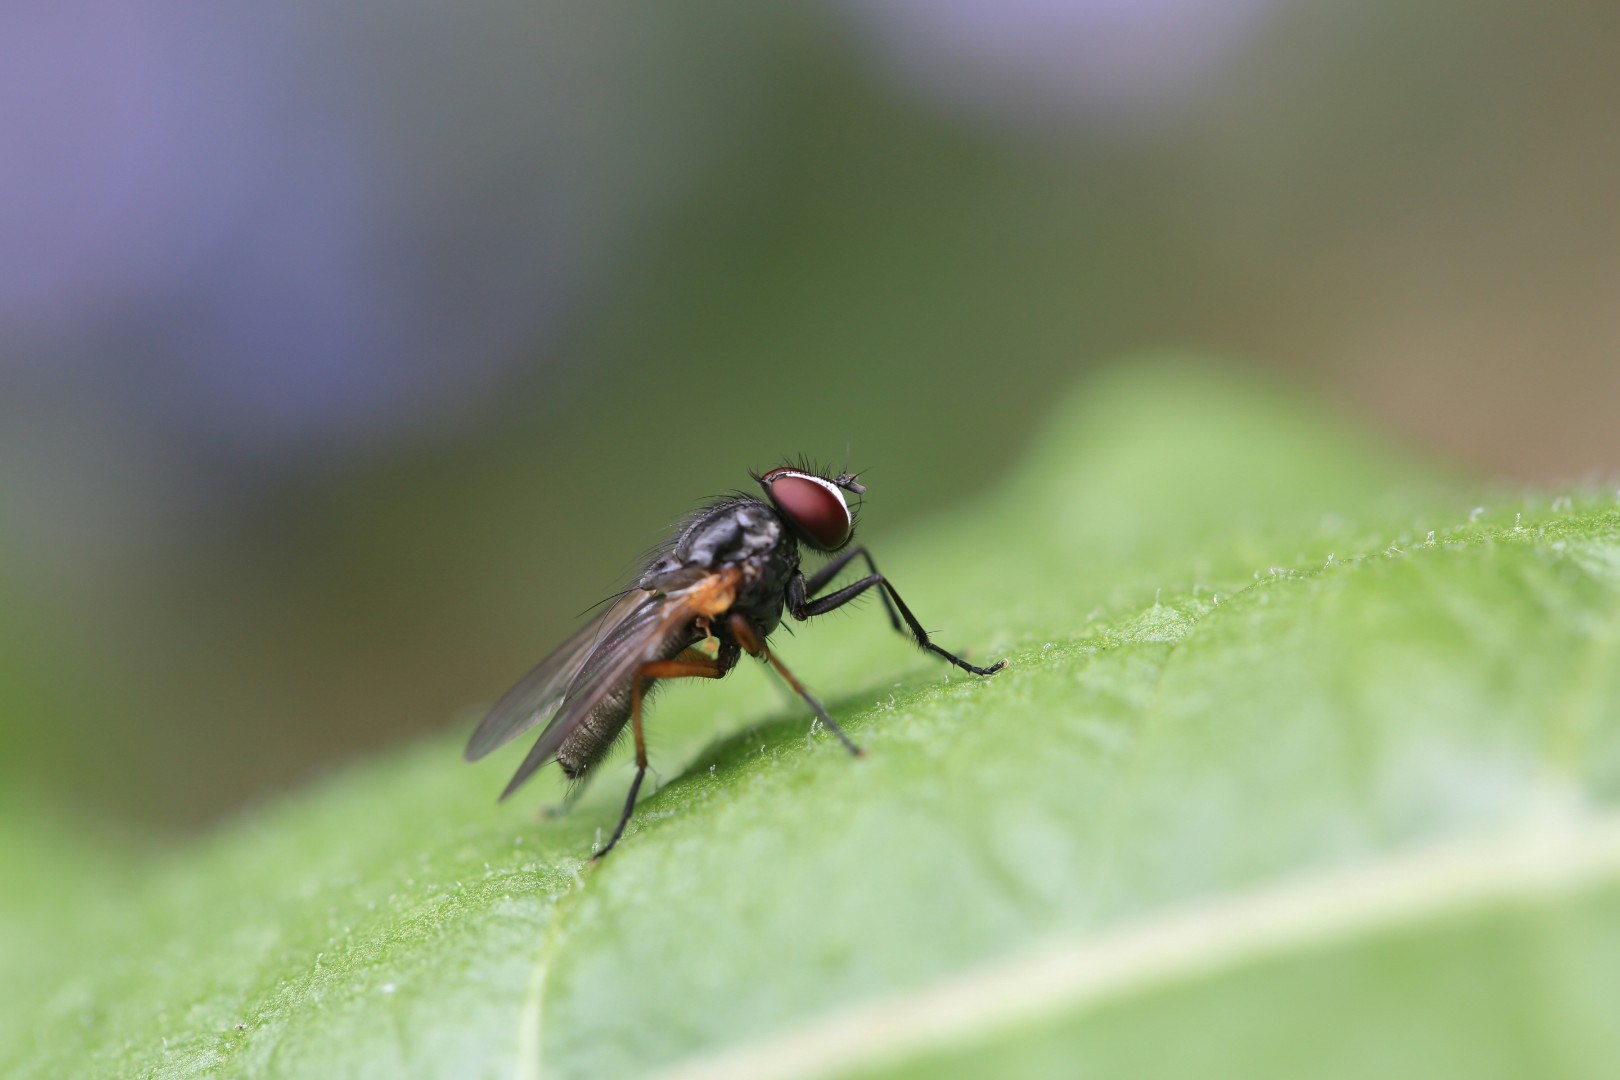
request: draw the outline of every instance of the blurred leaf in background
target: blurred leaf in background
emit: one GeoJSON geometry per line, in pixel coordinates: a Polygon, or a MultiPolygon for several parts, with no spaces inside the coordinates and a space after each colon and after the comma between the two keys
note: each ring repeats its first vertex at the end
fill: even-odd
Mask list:
{"type": "Polygon", "coordinates": [[[1616,884],[1620,882],[1620,508],[1610,488],[1515,496],[1457,480],[1321,407],[1228,369],[1158,359],[1090,380],[1034,434],[1028,458],[990,490],[873,544],[925,622],[953,645],[1012,663],[992,680],[959,678],[894,635],[875,608],[811,625],[778,643],[871,753],[855,762],[776,695],[753,664],[721,686],[671,687],[650,724],[661,781],[609,861],[585,863],[593,838],[614,821],[626,771],[612,767],[570,817],[539,823],[535,795],[494,805],[506,763],[461,767],[457,731],[341,773],[142,866],[108,840],[14,815],[0,818],[0,856],[25,887],[61,877],[73,899],[34,886],[3,895],[8,1000],[0,1011],[0,1071],[9,1076],[120,1074],[575,1076],[1106,1075],[1511,1077],[1604,1075],[1616,1052],[1616,884]]]}

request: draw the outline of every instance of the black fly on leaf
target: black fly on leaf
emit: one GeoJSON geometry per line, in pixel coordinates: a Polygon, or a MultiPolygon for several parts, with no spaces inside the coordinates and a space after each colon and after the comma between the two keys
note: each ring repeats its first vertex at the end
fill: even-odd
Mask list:
{"type": "Polygon", "coordinates": [[[642,699],[657,680],[687,677],[717,679],[729,673],[744,652],[767,661],[853,755],[862,752],[765,643],[786,612],[801,621],[838,608],[876,587],[894,629],[910,635],[918,645],[966,671],[985,677],[1003,668],[1005,661],[979,668],[935,644],[863,546],[850,546],[856,522],[843,493],[865,493],[854,473],[828,477],[808,467],[783,466],[754,477],[767,498],[740,493],[698,510],[681,525],[669,544],[644,569],[634,587],[542,661],[494,706],[473,734],[464,753],[468,761],[477,759],[551,717],[500,797],[505,799],[542,766],[555,759],[568,779],[582,784],[612,747],[628,721],[632,726],[637,770],[616,829],[594,859],[604,857],[622,837],[648,766],[642,722],[642,699]],[[835,557],[807,578],[800,568],[800,545],[835,557]],[[863,559],[868,573],[847,585],[821,595],[845,567],[863,559]]]}

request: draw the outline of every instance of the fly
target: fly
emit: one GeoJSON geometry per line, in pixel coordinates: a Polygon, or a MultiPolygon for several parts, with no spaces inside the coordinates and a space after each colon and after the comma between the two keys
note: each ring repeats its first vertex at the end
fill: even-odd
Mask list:
{"type": "Polygon", "coordinates": [[[935,644],[863,546],[851,546],[856,520],[844,493],[865,494],[856,474],[829,476],[808,467],[783,466],[754,477],[766,498],[740,492],[709,504],[689,516],[645,567],[634,586],[542,661],[495,705],[473,734],[464,754],[472,762],[551,717],[502,793],[503,800],[553,759],[578,792],[630,723],[634,741],[636,772],[615,831],[595,859],[609,853],[625,831],[648,766],[642,718],[644,700],[658,681],[677,678],[722,679],[745,653],[766,661],[852,755],[863,753],[766,644],[785,612],[799,622],[837,609],[876,588],[893,628],[912,637],[921,648],[974,675],[989,676],[1004,667],[1005,661],[981,668],[935,644]],[[800,546],[833,558],[807,577],[801,569],[800,546]],[[868,573],[841,588],[824,591],[858,558],[868,573]],[[697,646],[714,639],[713,656],[697,646]]]}

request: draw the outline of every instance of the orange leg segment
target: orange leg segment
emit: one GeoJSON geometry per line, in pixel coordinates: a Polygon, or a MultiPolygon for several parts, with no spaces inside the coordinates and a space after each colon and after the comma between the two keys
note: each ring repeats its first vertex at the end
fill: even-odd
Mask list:
{"type": "Polygon", "coordinates": [[[645,680],[689,677],[717,679],[726,674],[726,670],[718,661],[691,647],[671,659],[647,662],[641,665],[632,679],[631,716],[637,772],[615,831],[606,846],[592,856],[593,861],[601,859],[612,849],[622,836],[632,814],[638,792],[648,766],[642,719],[643,688],[645,680]]]}

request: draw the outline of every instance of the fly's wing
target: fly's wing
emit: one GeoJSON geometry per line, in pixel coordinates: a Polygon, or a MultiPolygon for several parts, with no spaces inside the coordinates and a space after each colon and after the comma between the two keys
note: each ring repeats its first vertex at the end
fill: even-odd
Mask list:
{"type": "Polygon", "coordinates": [[[671,655],[690,644],[691,627],[696,617],[716,615],[730,606],[741,574],[732,569],[713,574],[681,591],[657,597],[632,611],[591,652],[568,689],[562,705],[521,764],[499,797],[504,800],[536,771],[551,760],[566,739],[609,693],[629,682],[644,663],[671,655]]]}
{"type": "Polygon", "coordinates": [[[472,735],[464,752],[467,761],[476,760],[528,730],[561,704],[572,682],[600,642],[608,640],[620,624],[652,599],[648,592],[637,589],[625,594],[602,615],[590,621],[536,666],[495,704],[472,735]]]}

